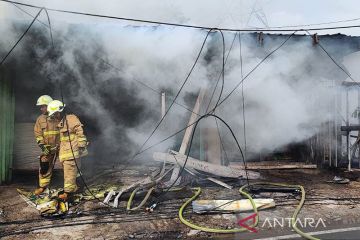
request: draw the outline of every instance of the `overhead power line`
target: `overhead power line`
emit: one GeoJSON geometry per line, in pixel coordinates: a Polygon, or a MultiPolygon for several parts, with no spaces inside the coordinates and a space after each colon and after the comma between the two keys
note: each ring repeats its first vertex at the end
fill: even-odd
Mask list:
{"type": "Polygon", "coordinates": [[[3,58],[0,63],[0,66],[4,63],[7,58],[20,42],[30,29],[33,24],[40,14],[43,9],[41,8],[37,14],[27,28],[20,37],[17,41],[13,46],[7,53],[3,58]]]}
{"type": "MultiPolygon", "coordinates": [[[[216,109],[219,106],[229,98],[234,92],[250,75],[272,55],[276,52],[282,47],[283,47],[288,40],[295,35],[296,32],[293,32],[289,37],[267,55],[253,68],[244,76],[238,84],[224,97],[222,101],[220,101],[218,105],[217,103],[216,109]]],[[[175,136],[180,133],[184,131],[189,127],[193,126],[197,121],[194,122],[184,127],[176,132],[146,148],[140,151],[137,155],[139,155],[160,144],[175,136]]],[[[210,113],[213,112],[215,108],[211,109],[206,113],[210,113]]]]}
{"type": "Polygon", "coordinates": [[[214,29],[231,32],[255,32],[259,31],[268,32],[283,32],[306,31],[321,31],[339,29],[360,28],[360,25],[353,25],[332,27],[312,28],[283,29],[279,29],[279,27],[275,28],[268,28],[264,29],[254,28],[250,29],[246,28],[241,29],[231,28],[219,28],[207,26],[194,25],[188,24],[184,24],[168,22],[151,20],[139,19],[113,16],[100,14],[91,13],[60,9],[48,8],[41,6],[13,1],[7,0],[0,0],[1,1],[24,6],[41,9],[45,8],[49,11],[87,16],[100,18],[104,18],[118,20],[135,22],[169,26],[189,28],[207,30],[214,30],[214,29]]]}
{"type": "Polygon", "coordinates": [[[260,61],[255,67],[244,76],[240,82],[236,84],[234,88],[221,100],[217,106],[219,106],[223,104],[234,92],[254,71],[268,58],[274,53],[280,49],[283,45],[295,35],[296,31],[295,31],[284,40],[278,47],[273,50],[260,61]]]}
{"type": "MultiPolygon", "coordinates": [[[[271,29],[278,28],[288,28],[293,27],[291,28],[298,27],[304,27],[317,26],[322,25],[335,24],[349,22],[359,21],[360,19],[360,18],[352,18],[354,19],[349,19],[333,21],[317,23],[304,24],[294,25],[276,26],[269,26],[268,28],[273,28],[271,29]]],[[[259,30],[266,29],[266,28],[256,28],[259,30]]]]}
{"type": "MultiPolygon", "coordinates": [[[[350,74],[350,73],[343,68],[335,59],[323,46],[320,42],[318,43],[317,43],[320,47],[326,54],[337,67],[348,76],[348,78],[352,80],[352,81],[357,84],[356,85],[360,87],[360,82],[355,80],[350,74]]],[[[306,31],[309,36],[311,37],[311,33],[307,31],[306,31]]]]}
{"type": "MultiPolygon", "coordinates": [[[[50,22],[49,13],[48,15],[47,9],[44,9],[46,13],[49,25],[43,22],[22,8],[16,5],[17,4],[11,4],[14,6],[22,12],[34,19],[35,18],[37,22],[41,24],[45,27],[49,29],[50,35],[50,39],[53,46],[54,44],[52,30],[50,22]]],[[[136,82],[152,91],[157,94],[161,96],[162,92],[137,79],[132,79],[136,82]]],[[[119,72],[122,70],[104,59],[98,56],[96,56],[97,58],[107,65],[119,72]]],[[[199,116],[201,116],[190,109],[184,105],[176,101],[173,103],[184,109],[199,116]]],[[[166,98],[172,101],[173,99],[172,97],[166,96],[166,98]]],[[[65,35],[64,39],[68,41],[72,40],[68,39],[65,35]]]]}

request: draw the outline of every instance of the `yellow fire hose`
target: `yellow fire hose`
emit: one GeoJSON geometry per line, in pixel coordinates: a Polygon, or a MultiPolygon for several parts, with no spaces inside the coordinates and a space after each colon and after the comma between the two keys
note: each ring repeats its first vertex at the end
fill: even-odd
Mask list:
{"type": "MultiPolygon", "coordinates": [[[[127,210],[130,211],[138,210],[139,209],[147,202],[150,197],[150,196],[155,189],[155,187],[151,187],[146,194],[146,195],[139,205],[137,207],[131,208],[132,203],[135,196],[138,190],[139,192],[140,188],[141,187],[137,187],[131,194],[128,200],[127,205],[127,210]]],[[[171,193],[173,191],[180,191],[184,189],[184,187],[175,188],[175,187],[170,189],[171,193]]]]}
{"type": "MultiPolygon", "coordinates": [[[[296,188],[301,190],[301,199],[291,219],[291,223],[292,227],[298,234],[307,239],[314,240],[319,240],[319,239],[301,231],[296,225],[296,220],[298,215],[300,211],[303,206],[305,199],[305,191],[302,185],[294,185],[275,183],[252,183],[254,184],[245,185],[240,188],[239,191],[242,195],[246,196],[250,201],[255,213],[256,213],[255,223],[248,227],[253,227],[257,226],[259,220],[258,211],[256,207],[255,203],[250,194],[243,190],[247,187],[257,185],[267,185],[274,186],[289,187],[296,188]]],[[[183,217],[183,212],[186,207],[194,200],[199,196],[201,192],[201,188],[200,187],[192,189],[196,191],[192,197],[183,204],[179,210],[179,218],[181,222],[191,228],[207,232],[218,233],[235,233],[247,231],[249,230],[245,228],[223,229],[212,228],[201,226],[195,224],[190,222],[183,217]]]]}
{"type": "Polygon", "coordinates": [[[137,207],[131,208],[132,203],[133,199],[134,198],[136,193],[140,188],[139,187],[135,189],[131,194],[128,200],[127,205],[127,209],[128,211],[132,211],[140,209],[147,201],[149,198],[151,194],[155,189],[154,187],[151,187],[146,194],[146,195],[139,205],[137,207]]]}

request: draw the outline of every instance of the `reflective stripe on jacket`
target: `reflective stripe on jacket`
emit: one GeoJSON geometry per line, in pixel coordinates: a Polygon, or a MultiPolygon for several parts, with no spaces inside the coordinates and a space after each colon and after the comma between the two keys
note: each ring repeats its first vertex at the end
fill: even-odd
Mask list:
{"type": "Polygon", "coordinates": [[[86,151],[87,141],[86,137],[84,134],[83,129],[83,125],[78,118],[78,117],[73,114],[68,114],[70,115],[66,115],[66,122],[64,118],[58,125],[60,133],[60,145],[59,158],[61,162],[67,160],[72,160],[87,155],[87,149],[86,151]],[[82,151],[79,151],[79,147],[82,151]]]}
{"type": "Polygon", "coordinates": [[[60,121],[50,118],[46,115],[41,114],[37,119],[34,128],[34,133],[36,141],[38,144],[51,145],[49,146],[54,147],[59,144],[59,140],[60,132],[58,129],[58,125],[60,121]]]}

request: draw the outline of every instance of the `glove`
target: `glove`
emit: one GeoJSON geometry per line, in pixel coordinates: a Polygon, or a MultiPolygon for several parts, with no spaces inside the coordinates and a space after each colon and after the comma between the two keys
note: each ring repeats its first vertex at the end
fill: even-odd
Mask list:
{"type": "Polygon", "coordinates": [[[49,155],[50,153],[50,148],[51,146],[50,145],[40,144],[39,145],[40,149],[41,148],[43,154],[45,155],[49,155]]]}

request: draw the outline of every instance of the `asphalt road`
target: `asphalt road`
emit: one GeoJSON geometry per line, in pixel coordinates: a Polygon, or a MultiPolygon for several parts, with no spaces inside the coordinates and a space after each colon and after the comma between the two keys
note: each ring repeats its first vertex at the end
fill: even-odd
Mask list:
{"type": "MultiPolygon", "coordinates": [[[[360,226],[354,226],[356,227],[335,228],[312,232],[307,232],[312,236],[320,239],[327,240],[359,240],[360,238],[360,226]]],[[[282,235],[262,237],[258,238],[259,237],[258,235],[257,237],[252,239],[261,240],[270,240],[301,239],[306,239],[301,237],[300,238],[298,234],[290,234],[286,235],[282,235]]]]}

